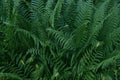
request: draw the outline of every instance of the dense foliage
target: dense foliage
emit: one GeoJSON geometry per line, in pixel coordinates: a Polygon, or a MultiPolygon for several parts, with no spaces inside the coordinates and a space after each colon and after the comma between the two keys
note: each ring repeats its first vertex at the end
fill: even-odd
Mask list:
{"type": "Polygon", "coordinates": [[[0,0],[0,80],[120,80],[120,7],[119,0],[0,0]]]}

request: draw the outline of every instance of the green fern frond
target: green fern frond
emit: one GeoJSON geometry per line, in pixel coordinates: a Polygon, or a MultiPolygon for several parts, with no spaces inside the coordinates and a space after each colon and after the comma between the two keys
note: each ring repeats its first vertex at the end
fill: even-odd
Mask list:
{"type": "Polygon", "coordinates": [[[22,80],[24,79],[18,76],[18,75],[7,73],[0,73],[0,80],[22,80]]]}
{"type": "Polygon", "coordinates": [[[94,15],[93,25],[92,32],[94,34],[98,34],[99,30],[103,27],[103,23],[106,16],[105,14],[106,10],[107,5],[108,7],[109,0],[106,0],[96,11],[94,15]]]}
{"type": "Polygon", "coordinates": [[[62,31],[58,31],[51,29],[46,29],[50,32],[49,33],[53,35],[55,39],[59,42],[64,49],[73,49],[74,48],[71,43],[71,45],[68,45],[73,41],[71,36],[71,38],[69,38],[69,36],[64,34],[62,31]]]}
{"type": "Polygon", "coordinates": [[[51,27],[55,28],[54,25],[55,19],[55,15],[57,15],[57,17],[60,17],[61,7],[62,9],[63,0],[58,0],[54,9],[50,17],[50,21],[51,27]]]}
{"type": "Polygon", "coordinates": [[[91,19],[93,11],[93,4],[92,0],[87,0],[89,1],[85,2],[81,0],[79,0],[78,5],[77,3],[78,7],[77,5],[77,11],[78,13],[76,19],[75,26],[78,27],[82,25],[83,25],[83,23],[87,22],[91,22],[91,19]]]}
{"type": "Polygon", "coordinates": [[[88,27],[88,23],[84,23],[81,27],[80,25],[78,28],[77,27],[73,33],[74,38],[73,38],[77,49],[79,46],[80,48],[84,46],[82,45],[86,45],[84,44],[86,43],[89,36],[88,33],[89,32],[88,27]],[[78,36],[78,34],[79,34],[79,35],[78,36]]]}
{"type": "Polygon", "coordinates": [[[23,34],[29,38],[32,38],[36,47],[39,47],[41,45],[45,46],[46,45],[42,42],[41,41],[40,39],[33,34],[26,30],[22,29],[16,29],[15,35],[16,34],[19,32],[23,34]]]}
{"type": "Polygon", "coordinates": [[[99,68],[103,70],[112,66],[115,67],[116,67],[116,64],[117,62],[120,58],[120,56],[119,51],[113,51],[115,52],[111,53],[113,55],[109,55],[108,58],[107,58],[101,62],[97,65],[96,70],[100,69],[99,68]]]}
{"type": "Polygon", "coordinates": [[[38,19],[42,20],[39,18],[42,18],[42,15],[44,11],[44,4],[42,0],[31,0],[31,6],[30,7],[33,13],[32,12],[32,17],[33,17],[35,21],[37,19],[40,20],[38,19]]]}

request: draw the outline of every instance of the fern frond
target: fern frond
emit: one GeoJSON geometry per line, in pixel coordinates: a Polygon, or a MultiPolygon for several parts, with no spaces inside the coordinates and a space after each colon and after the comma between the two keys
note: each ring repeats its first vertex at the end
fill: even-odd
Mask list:
{"type": "Polygon", "coordinates": [[[29,38],[32,38],[34,42],[35,46],[39,48],[40,45],[46,45],[42,42],[41,41],[41,40],[33,34],[26,30],[22,29],[16,29],[15,35],[16,34],[19,32],[23,34],[29,38]]]}
{"type": "Polygon", "coordinates": [[[110,34],[108,34],[115,30],[114,29],[116,29],[118,27],[118,24],[119,24],[119,15],[118,14],[119,14],[119,6],[115,6],[114,9],[111,11],[111,13],[108,14],[108,15],[111,15],[107,17],[103,25],[103,27],[100,32],[101,34],[100,34],[101,39],[103,39],[110,34]],[[104,37],[102,38],[102,37],[104,37]],[[108,23],[109,23],[109,24],[108,23]],[[101,32],[102,32],[102,33],[101,32]]]}
{"type": "Polygon", "coordinates": [[[108,7],[109,0],[106,0],[96,11],[94,15],[94,18],[93,22],[95,22],[93,24],[92,33],[95,34],[97,33],[98,35],[99,30],[103,27],[103,23],[106,15],[105,14],[107,5],[108,7]]]}
{"type": "Polygon", "coordinates": [[[119,27],[117,28],[111,33],[110,33],[109,37],[110,41],[114,47],[115,46],[117,48],[119,48],[120,42],[119,44],[120,35],[119,37],[120,33],[119,30],[120,32],[120,27],[119,27]]]}
{"type": "Polygon", "coordinates": [[[0,67],[0,72],[12,74],[17,73],[15,74],[23,78],[26,78],[31,75],[29,74],[32,73],[34,69],[33,64],[32,66],[29,62],[29,64],[25,62],[27,61],[26,58],[28,55],[24,55],[21,53],[22,54],[17,54],[11,53],[13,54],[8,54],[9,59],[7,63],[5,63],[1,66],[0,67]]]}
{"type": "Polygon", "coordinates": [[[12,79],[13,80],[22,80],[24,79],[15,74],[5,73],[0,73],[0,80],[8,80],[12,79]]]}
{"type": "Polygon", "coordinates": [[[77,49],[79,46],[80,48],[83,47],[83,44],[84,46],[87,40],[89,35],[88,34],[89,31],[88,28],[87,24],[89,23],[84,23],[83,25],[78,27],[78,29],[77,27],[73,33],[74,37],[75,38],[73,38],[77,49]],[[79,35],[78,36],[78,34],[79,34],[79,35]]]}
{"type": "Polygon", "coordinates": [[[100,69],[105,70],[107,68],[112,67],[110,66],[117,67],[116,64],[119,59],[120,61],[120,56],[119,51],[113,51],[115,52],[111,53],[112,54],[107,56],[109,57],[107,58],[101,62],[97,65],[96,70],[100,69]]]}
{"type": "MultiPolygon", "coordinates": [[[[69,37],[70,35],[66,35],[62,31],[53,30],[53,29],[47,29],[51,35],[52,34],[54,37],[60,43],[61,47],[63,47],[63,49],[74,49],[74,44],[69,44],[72,43],[73,40],[73,36],[69,37]]],[[[71,35],[72,35],[72,34],[71,35]]]]}
{"type": "Polygon", "coordinates": [[[93,5],[92,0],[88,0],[87,2],[82,1],[84,0],[79,0],[77,8],[77,12],[78,12],[76,19],[75,26],[78,27],[82,25],[83,25],[83,23],[87,22],[91,22],[91,20],[93,9],[93,5]]]}
{"type": "Polygon", "coordinates": [[[60,17],[61,7],[62,9],[63,0],[58,0],[54,9],[50,17],[50,21],[51,27],[53,27],[54,28],[55,16],[57,13],[57,17],[60,17]]]}
{"type": "Polygon", "coordinates": [[[31,5],[27,2],[28,1],[23,0],[21,1],[20,2],[20,3],[18,7],[19,8],[18,13],[20,16],[21,17],[26,21],[29,22],[33,21],[32,20],[32,11],[31,11],[29,6],[31,5]]]}
{"type": "Polygon", "coordinates": [[[31,6],[30,7],[33,13],[32,14],[32,15],[35,21],[37,18],[38,20],[43,17],[42,16],[42,15],[44,11],[44,4],[42,0],[31,0],[31,6]]]}

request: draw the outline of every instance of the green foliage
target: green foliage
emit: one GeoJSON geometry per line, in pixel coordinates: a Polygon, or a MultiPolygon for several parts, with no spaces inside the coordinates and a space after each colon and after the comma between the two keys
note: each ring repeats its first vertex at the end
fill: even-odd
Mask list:
{"type": "Polygon", "coordinates": [[[0,0],[0,80],[120,80],[120,14],[120,5],[119,0],[0,0]]]}

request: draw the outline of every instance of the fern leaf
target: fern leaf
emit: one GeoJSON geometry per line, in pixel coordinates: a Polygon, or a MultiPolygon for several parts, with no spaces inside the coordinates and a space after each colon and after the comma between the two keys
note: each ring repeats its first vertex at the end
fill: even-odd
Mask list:
{"type": "Polygon", "coordinates": [[[57,14],[59,18],[62,6],[63,0],[58,0],[54,9],[50,17],[50,23],[53,28],[54,28],[54,23],[56,13],[57,14]]]}

